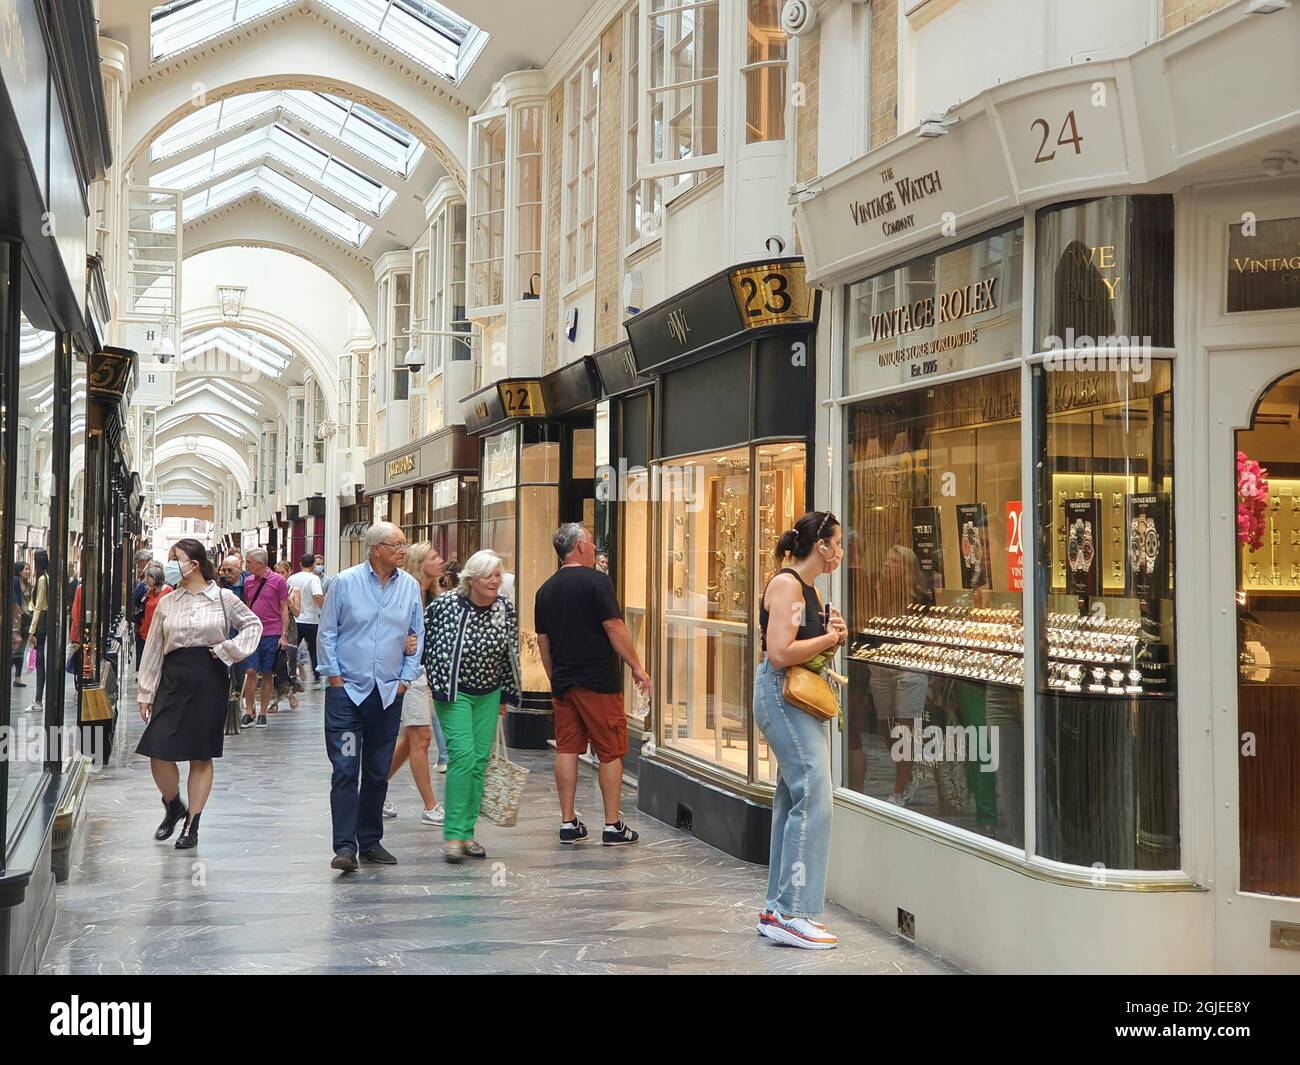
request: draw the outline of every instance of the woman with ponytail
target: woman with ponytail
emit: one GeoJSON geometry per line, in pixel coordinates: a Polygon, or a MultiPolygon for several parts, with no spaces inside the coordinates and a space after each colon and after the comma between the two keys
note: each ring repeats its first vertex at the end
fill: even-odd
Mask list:
{"type": "Polygon", "coordinates": [[[767,585],[762,598],[759,621],[765,655],[756,672],[754,687],[754,719],[780,764],[773,804],[770,867],[766,908],[760,916],[757,931],[776,942],[808,949],[832,949],[839,940],[816,920],[823,911],[831,826],[832,794],[828,724],[789,704],[783,696],[786,669],[830,654],[847,641],[847,628],[837,609],[823,610],[813,583],[817,577],[833,572],[842,561],[841,525],[831,512],[809,512],[779,538],[775,556],[783,566],[767,585]]]}

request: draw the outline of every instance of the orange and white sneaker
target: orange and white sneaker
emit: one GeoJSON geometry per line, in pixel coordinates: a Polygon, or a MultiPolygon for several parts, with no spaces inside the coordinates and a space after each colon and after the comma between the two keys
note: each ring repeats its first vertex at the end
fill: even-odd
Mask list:
{"type": "Polygon", "coordinates": [[[774,911],[760,921],[762,935],[778,943],[808,949],[821,950],[834,949],[838,944],[838,939],[823,926],[807,918],[797,917],[786,917],[774,911]]]}
{"type": "MultiPolygon", "coordinates": [[[[758,921],[755,927],[756,934],[764,935],[764,925],[773,921],[773,911],[769,909],[765,909],[760,913],[758,921]]],[[[819,930],[825,931],[828,926],[806,917],[805,920],[819,930]]]]}

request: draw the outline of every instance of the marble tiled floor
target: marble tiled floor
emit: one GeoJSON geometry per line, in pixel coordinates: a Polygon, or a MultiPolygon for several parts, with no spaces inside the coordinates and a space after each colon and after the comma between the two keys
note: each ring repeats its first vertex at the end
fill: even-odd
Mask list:
{"type": "MultiPolygon", "coordinates": [[[[387,824],[384,843],[400,860],[396,867],[366,866],[348,877],[330,870],[329,769],[321,728],[321,694],[308,693],[299,712],[273,715],[270,728],[228,739],[196,850],[182,853],[151,839],[162,809],[145,760],[130,754],[143,725],[129,719],[111,765],[99,772],[89,786],[86,823],[74,847],[70,880],[59,887],[56,925],[42,965],[47,973],[345,973],[386,971],[421,973],[510,972],[533,973],[946,973],[956,968],[881,928],[831,906],[825,919],[842,939],[838,951],[812,952],[781,947],[754,934],[753,922],[764,895],[766,870],[739,861],[636,811],[634,794],[627,792],[623,811],[643,839],[635,848],[559,847],[551,752],[522,752],[516,757],[532,770],[517,827],[504,830],[481,821],[479,838],[489,852],[488,860],[448,866],[438,854],[441,832],[418,824],[420,802],[405,768],[389,789],[402,814],[387,824]]],[[[578,806],[591,826],[601,819],[594,772],[582,769],[578,806]]]]}

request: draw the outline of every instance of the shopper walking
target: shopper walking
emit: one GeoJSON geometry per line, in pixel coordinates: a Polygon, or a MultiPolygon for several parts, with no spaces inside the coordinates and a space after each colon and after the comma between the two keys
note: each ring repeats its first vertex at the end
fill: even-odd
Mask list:
{"type": "Polygon", "coordinates": [[[29,626],[27,632],[28,644],[35,649],[36,690],[34,702],[29,709],[36,712],[41,712],[46,682],[46,651],[49,603],[49,564],[47,551],[37,548],[32,555],[35,580],[29,626]]]}
{"type": "Polygon", "coordinates": [[[262,634],[262,622],[232,593],[216,586],[214,568],[200,542],[183,538],[172,547],[169,557],[180,565],[182,578],[174,593],[160,598],[155,607],[137,679],[141,718],[148,722],[135,753],[149,757],[153,777],[161,794],[166,813],[155,834],[155,840],[167,840],[183,818],[184,825],[175,848],[188,849],[197,845],[200,819],[213,786],[213,760],[222,756],[230,665],[252,654],[262,634]],[[188,809],[180,798],[179,761],[188,761],[188,809]],[[228,637],[233,628],[238,634],[233,640],[228,637]]]}
{"type": "Polygon", "coordinates": [[[577,759],[591,744],[599,760],[598,778],[604,806],[604,846],[634,845],[640,837],[622,820],[620,806],[624,757],[628,751],[621,659],[630,667],[635,685],[648,699],[653,693],[652,681],[641,666],[607,575],[594,568],[596,552],[590,532],[574,522],[559,527],[552,541],[562,566],[536,591],[535,618],[541,660],[551,684],[556,745],[555,774],[561,809],[560,843],[579,844],[588,841],[588,830],[576,814],[577,759]]]}
{"type": "Polygon", "coordinates": [[[260,729],[268,726],[267,714],[274,696],[274,672],[279,651],[287,646],[287,631],[289,622],[288,591],[284,578],[269,567],[267,551],[262,548],[252,548],[246,554],[248,573],[244,586],[245,601],[262,623],[262,636],[251,657],[244,691],[246,711],[240,723],[245,727],[253,725],[260,729]],[[260,693],[261,711],[254,717],[254,696],[260,693]]]}
{"type": "Polygon", "coordinates": [[[419,672],[424,631],[420,584],[401,567],[408,546],[400,528],[386,521],[371,525],[363,540],[368,560],[341,573],[334,580],[324,602],[318,635],[318,671],[329,680],[324,707],[326,745],[332,765],[331,806],[334,857],[330,867],[346,872],[356,871],[358,857],[385,865],[398,861],[382,846],[384,805],[390,768],[400,724],[403,696],[419,672]]]}
{"type": "Polygon", "coordinates": [[[144,579],[146,586],[146,595],[142,604],[141,620],[136,633],[137,652],[135,666],[138,675],[141,659],[148,634],[158,603],[164,595],[171,593],[173,589],[164,579],[164,567],[157,563],[151,562],[146,565],[144,579]]]}
{"type": "Polygon", "coordinates": [[[298,634],[307,647],[313,681],[315,680],[318,663],[317,638],[320,610],[324,600],[324,590],[319,576],[316,571],[316,555],[302,555],[300,562],[300,571],[287,579],[291,595],[297,595],[299,603],[299,612],[296,619],[298,634]]]}
{"type": "Polygon", "coordinates": [[[26,561],[19,561],[13,580],[11,611],[12,637],[11,644],[14,687],[27,687],[26,682],[21,679],[25,671],[26,635],[30,624],[32,587],[31,567],[26,561]]]}
{"type": "MultiPolygon", "coordinates": [[[[298,675],[299,636],[296,621],[297,615],[301,608],[301,599],[290,590],[288,598],[288,613],[284,635],[286,643],[277,653],[273,677],[274,694],[268,713],[278,713],[280,698],[287,698],[290,709],[295,711],[300,708],[295,692],[306,690],[298,675]]],[[[281,560],[273,568],[275,573],[285,579],[287,585],[292,573],[289,563],[281,560]]]]}
{"type": "Polygon", "coordinates": [[[447,744],[448,766],[444,796],[446,807],[443,854],[447,862],[459,862],[466,856],[486,858],[486,851],[473,836],[482,800],[486,769],[497,733],[498,721],[508,705],[519,706],[518,630],[513,604],[500,593],[504,573],[501,557],[489,549],[472,554],[461,569],[458,590],[438,595],[426,612],[424,666],[447,744]]]}
{"type": "MultiPolygon", "coordinates": [[[[444,823],[445,811],[437,800],[430,778],[429,749],[435,736],[438,744],[438,767],[440,772],[447,772],[447,745],[439,720],[433,712],[433,702],[426,672],[422,664],[420,671],[405,695],[402,707],[401,728],[389,770],[389,782],[408,759],[417,789],[424,803],[421,825],[438,826],[444,823]]],[[[422,542],[411,546],[406,553],[405,569],[419,582],[422,596],[421,603],[426,610],[437,593],[445,563],[431,542],[422,542]]],[[[384,817],[394,819],[399,815],[393,800],[386,800],[383,809],[384,817]]]]}
{"type": "Polygon", "coordinates": [[[840,522],[829,512],[809,512],[779,538],[775,554],[783,566],[766,586],[760,605],[759,622],[765,655],[757,669],[754,684],[754,720],[780,764],[774,797],[767,902],[756,929],[777,943],[812,949],[832,949],[839,940],[816,920],[823,911],[831,827],[832,793],[828,724],[788,703],[782,694],[787,669],[833,651],[847,641],[847,629],[837,609],[824,614],[813,581],[835,570],[843,557],[840,522]]]}

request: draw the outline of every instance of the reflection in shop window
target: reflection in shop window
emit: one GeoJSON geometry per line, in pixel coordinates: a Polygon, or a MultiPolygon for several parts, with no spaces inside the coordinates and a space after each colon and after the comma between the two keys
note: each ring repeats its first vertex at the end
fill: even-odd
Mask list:
{"type": "Polygon", "coordinates": [[[1022,582],[1014,535],[1021,507],[1021,457],[1018,370],[857,403],[848,408],[844,528],[846,615],[852,638],[846,699],[845,784],[848,788],[1011,845],[1023,846],[1023,661],[1022,582]]]}

